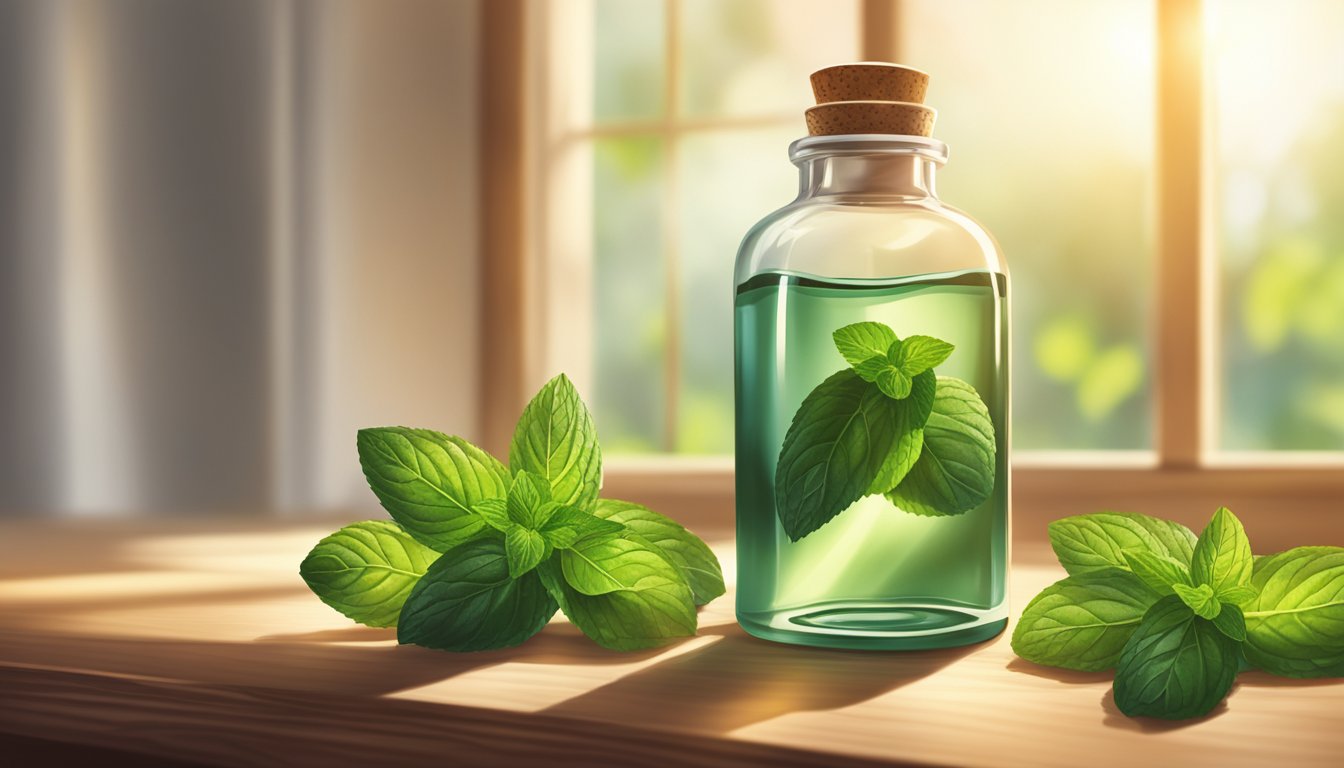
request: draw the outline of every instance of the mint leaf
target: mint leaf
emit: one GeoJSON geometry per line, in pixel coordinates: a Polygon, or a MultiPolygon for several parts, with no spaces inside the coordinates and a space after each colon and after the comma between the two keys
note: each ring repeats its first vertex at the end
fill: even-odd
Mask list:
{"type": "MultiPolygon", "coordinates": [[[[913,385],[912,377],[899,368],[888,362],[878,369],[875,376],[871,381],[877,384],[880,391],[888,397],[899,400],[909,396],[913,385]]],[[[860,376],[866,379],[864,365],[858,370],[860,376]]]]}
{"type": "Polygon", "coordinates": [[[605,648],[621,651],[637,650],[661,646],[680,638],[695,635],[697,618],[690,589],[674,566],[664,560],[661,568],[649,562],[647,572],[629,587],[597,595],[587,595],[577,590],[567,581],[558,562],[562,558],[552,558],[541,565],[536,572],[570,621],[592,640],[605,648]]]}
{"type": "Polygon", "coordinates": [[[924,442],[924,427],[929,420],[933,407],[936,389],[936,378],[932,372],[926,372],[915,377],[908,397],[897,402],[897,407],[893,412],[897,437],[893,446],[888,452],[867,490],[867,494],[882,494],[896,487],[908,474],[919,458],[924,442]]]}
{"type": "Polygon", "coordinates": [[[1187,584],[1179,583],[1172,585],[1174,594],[1199,617],[1210,620],[1214,619],[1220,614],[1222,606],[1216,597],[1212,588],[1207,584],[1201,584],[1197,586],[1191,586],[1187,584]]]}
{"type": "Polygon", "coordinates": [[[851,366],[858,366],[872,358],[879,357],[885,361],[888,351],[898,339],[894,331],[882,323],[867,321],[845,326],[833,332],[833,340],[840,353],[851,366]]]}
{"type": "Polygon", "coordinates": [[[1274,674],[1296,678],[1335,677],[1344,676],[1344,548],[1321,546],[1297,548],[1262,558],[1254,563],[1252,585],[1259,590],[1258,596],[1244,605],[1247,636],[1244,651],[1247,660],[1256,667],[1274,674]]]}
{"type": "Polygon", "coordinates": [[[897,361],[902,371],[912,377],[934,368],[944,362],[954,350],[954,345],[929,336],[913,335],[902,340],[897,361]]]}
{"type": "Polygon", "coordinates": [[[311,590],[325,603],[356,622],[374,627],[394,627],[403,605],[414,586],[439,554],[418,542],[397,525],[386,521],[365,521],[349,525],[320,540],[300,565],[299,573],[311,590]]]}
{"type": "Polygon", "coordinates": [[[883,355],[872,357],[853,367],[856,373],[865,380],[876,384],[883,393],[893,399],[904,399],[910,395],[912,384],[912,376],[902,369],[899,362],[903,342],[897,340],[892,343],[888,351],[883,355]]]}
{"type": "Polygon", "coordinates": [[[837,346],[862,379],[877,384],[881,392],[894,399],[903,399],[909,396],[914,378],[929,371],[946,360],[954,349],[953,345],[932,337],[918,335],[900,341],[888,327],[875,323],[860,323],[837,330],[835,334],[837,346]],[[889,338],[890,342],[884,350],[877,347],[889,338]]]}
{"type": "Polygon", "coordinates": [[[435,550],[442,552],[468,540],[486,527],[486,521],[471,508],[483,500],[504,496],[509,482],[508,472],[499,461],[462,438],[427,430],[389,427],[359,430],[357,441],[360,462],[370,486],[382,505],[409,534],[435,550]]]}
{"type": "Polygon", "coordinates": [[[480,516],[489,527],[501,532],[505,532],[514,525],[508,514],[506,500],[502,498],[484,499],[471,507],[473,512],[480,516]]]}
{"type": "Polygon", "coordinates": [[[616,591],[636,589],[642,579],[652,577],[664,577],[684,580],[679,570],[663,553],[651,544],[628,536],[624,537],[590,537],[579,540],[572,547],[561,552],[559,560],[566,583],[584,595],[601,595],[616,591]]]}
{"type": "Polygon", "coordinates": [[[1169,556],[1159,555],[1147,550],[1122,551],[1122,556],[1132,572],[1159,595],[1175,594],[1174,584],[1190,586],[1190,575],[1187,567],[1179,561],[1169,556]]]}
{"type": "Polygon", "coordinates": [[[702,540],[674,521],[643,506],[629,502],[609,499],[599,499],[595,515],[612,524],[619,524],[642,541],[653,546],[678,568],[690,587],[696,605],[702,605],[723,594],[725,589],[720,563],[715,555],[702,540]]]}
{"type": "Polygon", "coordinates": [[[1116,571],[1068,577],[1043,590],[1027,606],[1013,633],[1012,648],[1020,657],[1039,664],[1085,671],[1097,671],[1114,667],[1126,642],[1139,625],[1146,611],[1159,598],[1134,575],[1116,571]]]}
{"type": "Polygon", "coordinates": [[[1219,598],[1224,604],[1236,605],[1240,606],[1254,599],[1258,594],[1258,590],[1254,587],[1250,585],[1226,588],[1218,593],[1219,598]]]}
{"type": "Polygon", "coordinates": [[[536,530],[544,524],[556,507],[551,501],[549,484],[543,479],[524,470],[517,473],[509,490],[506,508],[509,521],[530,530],[536,530]]]}
{"type": "Polygon", "coordinates": [[[541,534],[522,525],[514,525],[505,535],[505,548],[510,578],[517,579],[534,568],[550,554],[550,548],[541,534]]]}
{"type": "Polygon", "coordinates": [[[545,480],[549,487],[551,500],[563,505],[574,505],[586,510],[597,500],[601,477],[601,456],[595,428],[590,414],[570,380],[562,374],[548,381],[525,408],[516,427],[509,451],[509,465],[514,472],[527,471],[545,480]]]}
{"type": "Polygon", "coordinates": [[[992,493],[996,479],[996,445],[993,425],[986,407],[973,387],[964,381],[948,377],[938,377],[932,411],[923,429],[923,448],[906,478],[886,495],[901,510],[921,515],[937,516],[961,514],[983,503],[992,493]]]}
{"type": "Polygon", "coordinates": [[[1162,597],[1150,610],[1126,645],[1118,662],[1114,687],[1114,703],[1125,715],[1175,719],[1197,717],[1207,714],[1228,694],[1238,669],[1238,645],[1206,620],[1196,617],[1177,596],[1162,597]]]}
{"type": "Polygon", "coordinates": [[[1196,538],[1190,530],[1177,523],[1134,513],[1105,512],[1063,518],[1049,523],[1048,530],[1050,542],[1062,566],[1073,575],[1115,568],[1130,570],[1124,552],[1145,551],[1172,558],[1181,563],[1190,563],[1196,538]]]}
{"type": "Polygon", "coordinates": [[[797,411],[783,442],[775,477],[775,503],[782,526],[791,540],[797,541],[833,518],[865,494],[878,475],[897,440],[901,403],[885,396],[875,386],[863,380],[851,369],[844,369],[829,377],[809,393],[797,411]]]}
{"type": "Polygon", "coordinates": [[[412,591],[402,610],[398,625],[398,642],[451,651],[478,651],[518,645],[540,631],[555,613],[557,605],[534,571],[518,579],[511,578],[504,542],[496,536],[473,540],[449,551],[436,560],[412,591]]]}
{"type": "MultiPolygon", "coordinates": [[[[557,508],[539,530],[549,544],[556,549],[571,548],[579,539],[590,536],[603,536],[621,533],[624,529],[620,523],[607,521],[571,506],[557,508]]],[[[603,500],[599,500],[597,509],[600,511],[603,500]]]]}
{"type": "Polygon", "coordinates": [[[1208,584],[1216,594],[1232,588],[1248,585],[1251,581],[1253,562],[1249,541],[1240,522],[1225,506],[1218,509],[1200,536],[1194,548],[1191,570],[1192,581],[1196,584],[1208,584]]]}
{"type": "Polygon", "coordinates": [[[1239,643],[1245,641],[1247,637],[1247,628],[1242,610],[1236,604],[1222,604],[1220,612],[1213,619],[1214,626],[1227,637],[1239,643]]]}

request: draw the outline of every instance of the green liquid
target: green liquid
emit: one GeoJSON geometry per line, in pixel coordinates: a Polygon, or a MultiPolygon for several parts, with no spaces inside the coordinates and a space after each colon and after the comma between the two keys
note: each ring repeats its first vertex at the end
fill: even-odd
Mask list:
{"type": "Polygon", "coordinates": [[[973,643],[999,633],[1007,622],[1006,588],[1009,493],[1008,468],[1008,398],[1006,277],[1000,274],[968,271],[891,281],[818,279],[782,273],[756,275],[738,288],[735,305],[736,347],[737,616],[747,632],[767,639],[818,646],[881,649],[935,648],[973,643]],[[777,518],[773,494],[775,468],[785,434],[800,403],[814,387],[846,364],[831,341],[833,330],[864,319],[888,324],[901,337],[923,333],[951,342],[957,349],[936,371],[972,383],[986,404],[995,427],[997,454],[995,491],[984,504],[960,516],[922,517],[900,511],[882,496],[864,497],[801,541],[790,543],[777,518]]]}

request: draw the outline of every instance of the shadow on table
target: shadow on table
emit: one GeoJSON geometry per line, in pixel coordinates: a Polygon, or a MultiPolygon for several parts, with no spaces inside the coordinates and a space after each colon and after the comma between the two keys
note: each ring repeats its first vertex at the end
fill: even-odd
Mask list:
{"type": "Polygon", "coordinates": [[[41,635],[0,627],[0,645],[5,648],[6,661],[43,667],[58,658],[62,667],[74,667],[106,674],[158,678],[210,685],[224,685],[376,696],[439,682],[479,668],[508,663],[565,664],[586,665],[631,664],[667,652],[666,648],[634,653],[616,653],[602,649],[572,627],[557,622],[518,648],[458,654],[395,644],[395,631],[358,627],[290,635],[274,635],[247,642],[118,637],[98,635],[48,633],[41,635]]]}
{"type": "MultiPolygon", "coordinates": [[[[0,628],[0,641],[10,662],[43,666],[58,658],[61,665],[110,674],[174,680],[209,686],[223,685],[361,696],[379,696],[438,683],[480,668],[504,664],[599,666],[650,663],[610,683],[551,707],[548,714],[624,723],[643,717],[645,726],[720,733],[792,712],[841,708],[867,700],[932,674],[973,651],[976,647],[894,654],[795,647],[754,639],[733,624],[704,627],[700,634],[702,645],[678,651],[678,645],[624,654],[601,648],[568,623],[557,621],[518,648],[457,654],[395,644],[395,630],[356,626],[289,634],[272,634],[241,642],[25,631],[25,621],[0,628]]],[[[198,594],[169,594],[101,600],[101,608],[191,605],[209,611],[198,594]]],[[[286,590],[244,590],[210,595],[223,602],[280,596],[286,590]]],[[[39,608],[26,617],[33,622],[49,612],[72,616],[90,607],[79,602],[39,608]]]]}
{"type": "Polygon", "coordinates": [[[1246,687],[1299,688],[1327,686],[1344,686],[1344,678],[1291,678],[1274,675],[1258,670],[1251,670],[1240,673],[1237,678],[1237,684],[1246,687]]]}
{"type": "Polygon", "coordinates": [[[654,664],[594,690],[548,708],[545,713],[559,716],[620,722],[641,718],[637,725],[710,733],[723,733],[790,713],[838,709],[866,701],[932,674],[974,651],[978,646],[931,651],[912,651],[899,654],[796,647],[752,638],[734,624],[707,629],[702,635],[720,635],[714,642],[654,664]]]}
{"type": "Polygon", "coordinates": [[[1212,712],[1201,718],[1173,721],[1150,718],[1131,718],[1123,714],[1114,703],[1112,684],[1114,677],[1114,671],[1087,672],[1063,669],[1036,664],[1015,656],[1006,666],[1007,670],[1067,684],[1081,684],[1106,685],[1100,703],[1103,725],[1120,730],[1150,733],[1180,730],[1220,716],[1228,710],[1228,699],[1224,699],[1212,712]]]}
{"type": "Polygon", "coordinates": [[[1110,683],[1114,676],[1113,672],[1108,671],[1094,672],[1084,672],[1040,665],[1015,656],[1006,665],[1007,670],[1018,673],[1026,674],[1067,684],[1085,684],[1110,683]]]}

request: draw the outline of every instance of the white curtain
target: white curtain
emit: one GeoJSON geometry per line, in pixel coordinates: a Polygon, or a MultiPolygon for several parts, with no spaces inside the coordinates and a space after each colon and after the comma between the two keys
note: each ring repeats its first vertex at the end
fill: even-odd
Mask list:
{"type": "Polygon", "coordinates": [[[371,505],[353,453],[355,428],[404,422],[471,436],[475,433],[477,330],[477,39],[479,0],[5,0],[0,3],[0,515],[207,514],[299,513],[371,505]]]}

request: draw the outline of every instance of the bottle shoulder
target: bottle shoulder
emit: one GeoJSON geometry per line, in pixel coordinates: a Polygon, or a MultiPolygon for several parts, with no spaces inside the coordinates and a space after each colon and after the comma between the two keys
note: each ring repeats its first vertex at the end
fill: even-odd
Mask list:
{"type": "Polygon", "coordinates": [[[839,278],[894,278],[920,274],[973,270],[1008,273],[1000,247],[988,230],[966,213],[933,198],[848,198],[841,200],[812,199],[797,201],[766,216],[749,231],[739,248],[735,272],[737,285],[762,272],[780,271],[839,278]]]}

